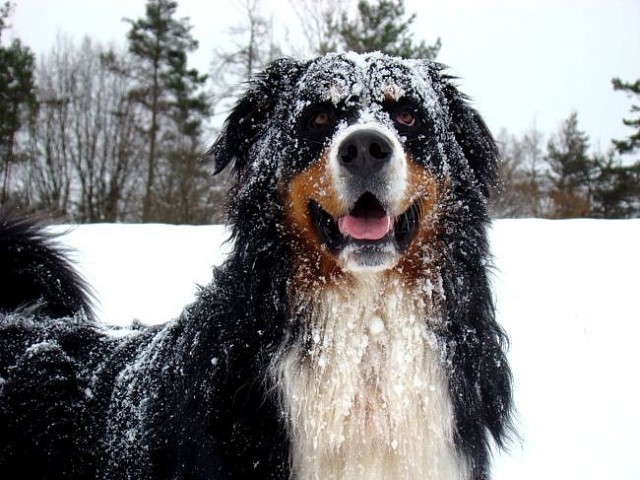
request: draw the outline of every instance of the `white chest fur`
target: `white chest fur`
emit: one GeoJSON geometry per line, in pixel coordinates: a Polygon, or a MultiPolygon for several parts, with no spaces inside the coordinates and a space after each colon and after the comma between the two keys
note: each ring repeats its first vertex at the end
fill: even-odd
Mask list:
{"type": "Polygon", "coordinates": [[[306,346],[283,351],[272,367],[272,374],[281,394],[290,429],[292,465],[295,478],[300,480],[327,479],[361,480],[390,479],[464,480],[467,468],[454,452],[452,436],[452,410],[439,345],[428,324],[438,322],[424,296],[412,293],[398,281],[383,280],[379,274],[363,275],[348,286],[322,288],[306,306],[312,313],[308,324],[310,340],[306,346]]]}

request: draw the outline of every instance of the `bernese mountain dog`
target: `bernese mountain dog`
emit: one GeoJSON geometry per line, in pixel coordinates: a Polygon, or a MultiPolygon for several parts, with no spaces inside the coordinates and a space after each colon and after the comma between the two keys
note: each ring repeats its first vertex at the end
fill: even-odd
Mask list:
{"type": "Polygon", "coordinates": [[[209,152],[217,174],[230,164],[235,181],[227,205],[233,250],[195,300],[178,318],[159,326],[140,326],[116,331],[92,319],[89,293],[56,242],[38,224],[4,212],[0,221],[1,296],[0,307],[0,477],[39,479],[385,479],[480,480],[490,478],[491,449],[504,446],[511,431],[512,403],[511,376],[505,353],[507,337],[495,319],[489,275],[491,264],[487,238],[489,192],[496,179],[498,152],[488,128],[439,63],[348,52],[302,62],[279,59],[251,81],[209,152]]]}

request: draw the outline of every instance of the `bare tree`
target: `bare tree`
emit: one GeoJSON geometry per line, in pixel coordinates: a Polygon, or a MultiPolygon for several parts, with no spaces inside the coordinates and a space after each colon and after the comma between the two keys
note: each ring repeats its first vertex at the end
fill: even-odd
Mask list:
{"type": "Polygon", "coordinates": [[[509,134],[506,130],[502,130],[496,140],[499,147],[501,160],[499,167],[500,184],[492,193],[491,212],[494,217],[503,218],[512,218],[526,216],[526,192],[523,187],[527,182],[523,147],[516,137],[509,134]]]}
{"type": "Polygon", "coordinates": [[[244,0],[242,4],[244,17],[242,23],[232,27],[229,32],[230,40],[225,48],[214,51],[211,75],[217,100],[216,109],[219,114],[226,114],[253,74],[263,69],[268,63],[281,55],[282,51],[273,38],[273,22],[262,14],[260,0],[244,0]]]}
{"type": "Polygon", "coordinates": [[[39,95],[39,107],[38,118],[31,131],[30,150],[31,163],[25,172],[32,186],[29,196],[34,205],[51,210],[79,221],[114,221],[129,218],[128,212],[136,196],[137,162],[142,146],[139,136],[138,109],[128,94],[130,87],[128,77],[112,67],[116,62],[122,70],[130,61],[86,39],[78,49],[70,41],[60,38],[53,49],[38,66],[36,78],[39,95]]]}
{"type": "MultiPolygon", "coordinates": [[[[71,193],[71,166],[67,157],[66,140],[64,136],[60,136],[56,133],[67,130],[68,119],[68,99],[61,97],[50,97],[45,100],[40,100],[37,121],[33,123],[31,128],[28,154],[30,160],[23,168],[20,182],[24,200],[32,209],[49,211],[56,216],[66,216],[70,213],[71,193]]],[[[48,87],[42,85],[43,92],[48,87]]]]}
{"type": "Polygon", "coordinates": [[[499,168],[501,187],[493,192],[491,207],[492,214],[496,217],[507,217],[511,218],[524,217],[536,217],[545,216],[549,209],[548,191],[549,189],[547,177],[543,173],[544,150],[543,152],[544,136],[533,126],[520,137],[511,135],[505,130],[501,131],[497,138],[497,142],[500,149],[501,162],[499,168]]]}
{"type": "Polygon", "coordinates": [[[68,153],[68,134],[70,119],[69,107],[73,90],[71,80],[75,67],[72,60],[73,46],[70,41],[62,37],[58,37],[55,48],[39,62],[36,71],[36,82],[38,94],[38,112],[36,121],[31,126],[29,146],[29,156],[30,160],[23,173],[23,181],[24,195],[31,208],[48,211],[57,216],[67,216],[70,212],[71,196],[72,168],[68,153]]]}
{"type": "Polygon", "coordinates": [[[100,117],[95,124],[97,128],[102,127],[103,132],[96,159],[97,169],[86,169],[94,175],[87,174],[88,182],[96,185],[95,189],[87,189],[95,192],[95,203],[97,208],[87,209],[93,219],[112,222],[120,220],[137,218],[142,186],[139,180],[141,168],[139,160],[145,149],[144,140],[140,134],[140,127],[142,116],[138,105],[130,95],[131,85],[130,76],[125,73],[133,68],[134,59],[123,52],[119,54],[110,49],[99,55],[99,70],[98,89],[103,93],[96,98],[96,115],[100,117]]]}
{"type": "Polygon", "coordinates": [[[348,14],[348,2],[344,0],[290,0],[290,4],[297,15],[308,44],[308,50],[314,54],[322,55],[334,51],[338,50],[338,41],[340,21],[348,14]]]}
{"type": "Polygon", "coordinates": [[[546,193],[549,188],[547,178],[543,173],[544,165],[544,135],[533,125],[524,135],[521,142],[524,153],[526,174],[527,180],[524,186],[527,193],[528,216],[539,217],[545,216],[549,209],[549,203],[546,199],[546,193]]]}
{"type": "MultiPolygon", "coordinates": [[[[214,113],[216,118],[214,122],[226,116],[239,96],[244,90],[249,79],[256,73],[264,68],[268,63],[282,55],[282,51],[275,39],[273,33],[273,21],[262,13],[260,0],[244,0],[241,4],[243,16],[242,21],[229,30],[229,40],[224,47],[214,50],[210,77],[212,81],[214,92],[214,113]]],[[[225,215],[222,208],[231,184],[228,173],[224,172],[212,178],[208,178],[207,191],[201,191],[199,195],[205,206],[209,203],[217,206],[212,212],[212,220],[217,221],[222,221],[225,215]]]]}

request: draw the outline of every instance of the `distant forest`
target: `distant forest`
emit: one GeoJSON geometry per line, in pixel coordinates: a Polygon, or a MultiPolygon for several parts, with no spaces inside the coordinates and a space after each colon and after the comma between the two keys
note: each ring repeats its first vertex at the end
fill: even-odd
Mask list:
{"type": "MultiPolygon", "coordinates": [[[[275,58],[292,53],[287,45],[275,42],[271,20],[262,14],[260,0],[243,0],[243,21],[232,29],[227,47],[212,53],[213,71],[206,74],[188,66],[188,54],[198,49],[188,18],[177,18],[177,0],[147,0],[145,17],[124,20],[129,24],[125,47],[120,51],[87,38],[78,44],[61,37],[52,50],[39,58],[17,39],[5,46],[1,34],[8,28],[15,5],[7,1],[0,9],[0,202],[13,204],[27,211],[43,211],[68,222],[159,222],[189,224],[210,224],[224,221],[224,201],[231,181],[224,175],[211,177],[211,168],[203,158],[203,147],[212,135],[211,116],[226,113],[248,79],[275,58]]],[[[501,183],[492,194],[491,210],[494,217],[593,218],[640,218],[640,80],[628,81],[613,78],[611,87],[630,97],[630,118],[621,119],[629,128],[628,138],[612,140],[610,151],[591,154],[588,135],[580,129],[578,112],[572,112],[553,134],[532,129],[519,137],[504,131],[496,135],[502,155],[501,183]]],[[[417,15],[407,12],[402,0],[360,1],[355,5],[347,0],[301,0],[290,3],[306,35],[308,55],[337,51],[381,51],[402,57],[437,59],[441,42],[428,45],[413,36],[411,27],[417,15]]]]}

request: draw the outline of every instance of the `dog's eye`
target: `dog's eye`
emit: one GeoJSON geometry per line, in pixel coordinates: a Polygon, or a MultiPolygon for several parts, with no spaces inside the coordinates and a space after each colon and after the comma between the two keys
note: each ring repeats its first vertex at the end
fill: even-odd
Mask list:
{"type": "Polygon", "coordinates": [[[335,123],[335,112],[331,107],[322,105],[310,111],[306,117],[304,123],[308,132],[313,135],[324,135],[329,131],[330,131],[335,123]]]}
{"type": "Polygon", "coordinates": [[[411,127],[416,125],[416,117],[413,110],[408,107],[403,107],[397,111],[395,119],[396,122],[401,125],[411,127]]]}
{"type": "Polygon", "coordinates": [[[331,124],[332,122],[332,117],[329,112],[324,112],[324,111],[316,114],[313,118],[312,123],[314,127],[318,128],[322,128],[331,124]]]}

